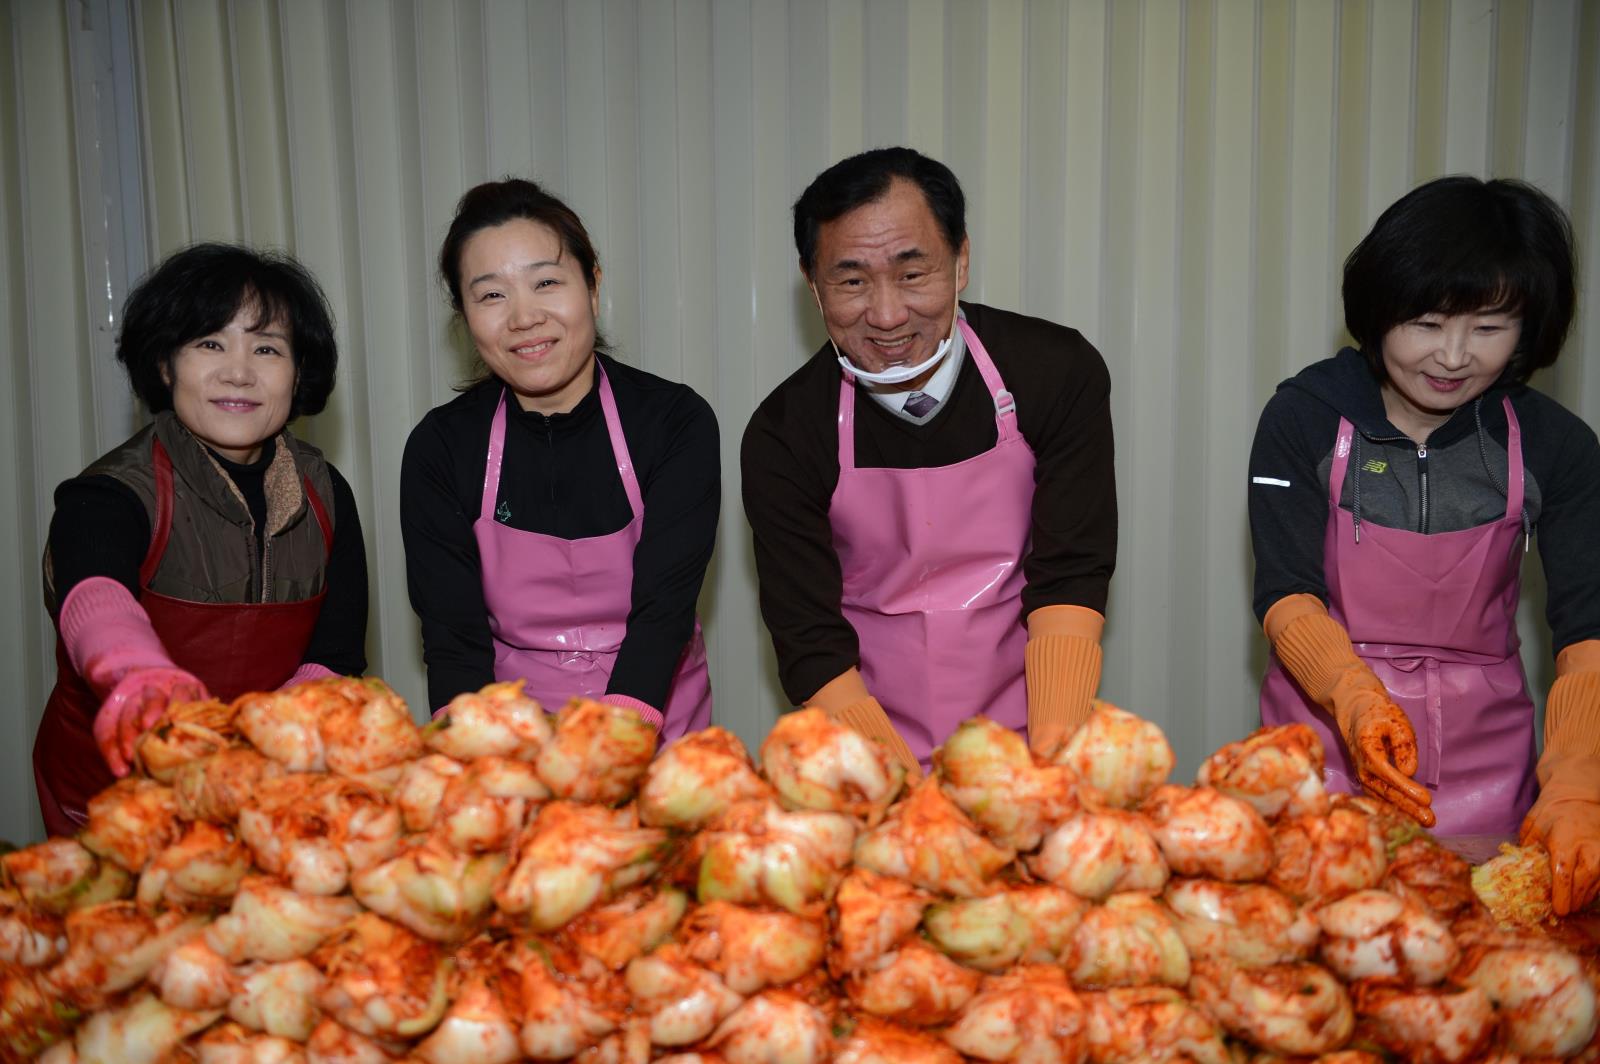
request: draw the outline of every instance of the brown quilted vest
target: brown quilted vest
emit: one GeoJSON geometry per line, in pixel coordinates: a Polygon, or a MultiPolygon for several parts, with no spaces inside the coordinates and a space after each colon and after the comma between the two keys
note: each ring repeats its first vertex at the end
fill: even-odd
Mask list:
{"type": "MultiPolygon", "coordinates": [[[[306,497],[301,477],[308,477],[334,523],[333,488],[322,452],[282,431],[276,439],[275,453],[265,478],[268,541],[259,561],[253,522],[246,503],[230,478],[170,410],[157,415],[153,423],[90,465],[83,475],[109,475],[131,488],[143,502],[153,530],[156,524],[156,486],[152,455],[152,438],[162,441],[173,467],[173,511],[168,545],[149,586],[153,591],[187,601],[209,603],[291,602],[311,598],[323,588],[328,547],[306,497]]],[[[55,603],[48,552],[45,561],[46,601],[55,603]]]]}

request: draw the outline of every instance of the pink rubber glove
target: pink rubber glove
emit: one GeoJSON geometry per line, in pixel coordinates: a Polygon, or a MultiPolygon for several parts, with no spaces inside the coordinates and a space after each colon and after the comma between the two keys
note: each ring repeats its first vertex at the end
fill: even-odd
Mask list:
{"type": "Polygon", "coordinates": [[[659,733],[662,727],[664,720],[663,714],[653,706],[633,697],[614,694],[606,694],[600,699],[606,704],[632,709],[636,711],[642,719],[659,733]]]}
{"type": "Polygon", "coordinates": [[[170,702],[204,700],[208,695],[204,685],[189,672],[174,668],[138,668],[131,671],[118,682],[104,700],[95,718],[93,731],[98,746],[113,774],[119,778],[127,775],[133,762],[136,742],[142,734],[161,720],[170,702]]]}
{"type": "Polygon", "coordinates": [[[207,698],[205,686],[191,674],[177,667],[166,651],[142,607],[124,585],[105,577],[92,577],[74,586],[62,603],[58,626],[71,664],[103,701],[94,723],[94,736],[107,763],[118,777],[128,774],[137,737],[159,720],[169,701],[207,698]]]}

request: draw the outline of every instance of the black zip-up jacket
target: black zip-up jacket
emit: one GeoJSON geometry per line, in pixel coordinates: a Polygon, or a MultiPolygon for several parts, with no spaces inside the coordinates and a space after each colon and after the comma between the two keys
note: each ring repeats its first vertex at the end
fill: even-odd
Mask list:
{"type": "MultiPolygon", "coordinates": [[[[720,503],[720,455],[717,425],[709,404],[691,389],[601,355],[644,502],[644,524],[634,552],[630,615],[607,691],[663,708],[678,660],[693,631],[695,605],[714,546],[720,503]]],[[[494,658],[477,543],[471,528],[479,515],[491,421],[504,386],[492,377],[428,413],[409,436],[401,468],[401,523],[412,607],[420,618],[431,705],[436,710],[457,694],[492,683],[494,658]]],[[[496,507],[497,519],[515,529],[571,540],[616,533],[633,519],[617,467],[596,387],[568,413],[548,416],[524,410],[509,397],[502,470],[496,507]]]]}
{"type": "Polygon", "coordinates": [[[1339,418],[1347,417],[1356,431],[1339,504],[1358,522],[1433,534],[1474,527],[1503,518],[1506,509],[1507,423],[1501,400],[1509,396],[1521,429],[1525,487],[1522,520],[1540,554],[1548,586],[1547,613],[1556,653],[1573,643],[1600,637],[1600,441],[1584,421],[1547,396],[1525,385],[1497,386],[1460,408],[1419,447],[1390,423],[1384,409],[1379,381],[1362,352],[1347,348],[1282,383],[1261,414],[1249,462],[1249,511],[1255,562],[1254,608],[1259,621],[1283,596],[1307,592],[1327,601],[1323,553],[1330,471],[1339,418]]]}

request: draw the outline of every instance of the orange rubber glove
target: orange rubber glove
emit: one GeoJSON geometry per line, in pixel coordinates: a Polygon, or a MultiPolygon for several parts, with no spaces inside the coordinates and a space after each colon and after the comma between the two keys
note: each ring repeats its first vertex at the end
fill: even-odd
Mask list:
{"type": "Polygon", "coordinates": [[[891,758],[905,767],[907,788],[922,777],[921,766],[905,741],[897,732],[882,706],[868,691],[858,669],[851,668],[830,681],[804,702],[804,708],[820,708],[833,720],[868,738],[884,744],[891,758]]]}
{"type": "Polygon", "coordinates": [[[1106,618],[1095,610],[1071,605],[1051,605],[1034,610],[1028,617],[1029,638],[1025,650],[1029,743],[1035,753],[1048,757],[1088,718],[1100,679],[1103,659],[1100,640],[1106,618]]]}
{"type": "Polygon", "coordinates": [[[1269,609],[1263,627],[1280,661],[1306,693],[1331,713],[1348,749],[1358,781],[1369,793],[1396,806],[1427,828],[1436,823],[1428,790],[1412,778],[1418,767],[1417,740],[1410,722],[1373,671],[1355,653],[1349,635],[1314,595],[1298,594],[1282,598],[1269,609]]]}
{"type": "Polygon", "coordinates": [[[1541,842],[1551,857],[1553,911],[1560,917],[1586,908],[1600,893],[1600,640],[1589,640],[1566,647],[1557,657],[1557,678],[1552,685],[1546,702],[1545,749],[1536,769],[1541,786],[1540,795],[1521,826],[1521,843],[1541,842]]]}

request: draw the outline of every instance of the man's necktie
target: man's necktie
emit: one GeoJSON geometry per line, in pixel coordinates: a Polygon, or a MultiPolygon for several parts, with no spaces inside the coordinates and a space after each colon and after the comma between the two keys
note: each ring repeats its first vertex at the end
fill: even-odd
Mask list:
{"type": "Polygon", "coordinates": [[[920,391],[915,391],[907,399],[903,408],[911,417],[922,419],[938,406],[938,400],[920,391]]]}

